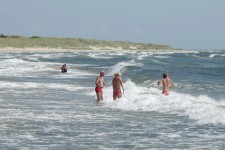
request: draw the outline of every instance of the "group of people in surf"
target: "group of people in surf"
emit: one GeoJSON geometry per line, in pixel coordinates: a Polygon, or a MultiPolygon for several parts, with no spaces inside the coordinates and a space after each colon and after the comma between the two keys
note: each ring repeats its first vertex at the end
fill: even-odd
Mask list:
{"type": "MultiPolygon", "coordinates": [[[[124,93],[124,88],[122,80],[121,73],[119,72],[114,74],[114,77],[112,81],[113,91],[113,100],[115,100],[121,98],[124,93]],[[122,87],[122,92],[121,90],[122,87]]],[[[103,90],[102,90],[104,86],[107,86],[104,80],[105,72],[106,71],[101,71],[99,75],[100,76],[97,76],[95,83],[96,85],[95,90],[97,98],[97,102],[100,103],[98,102],[103,102],[103,90]]]]}
{"type": "MultiPolygon", "coordinates": [[[[124,88],[122,80],[121,73],[119,72],[114,74],[114,77],[112,81],[113,91],[113,100],[115,100],[121,98],[124,93],[124,88]],[[121,90],[122,87],[122,92],[121,90]]],[[[97,76],[95,84],[96,84],[95,90],[97,98],[97,102],[102,102],[103,100],[103,90],[102,90],[104,86],[107,86],[103,79],[105,75],[105,72],[103,71],[101,71],[99,76],[97,76]]],[[[170,91],[170,88],[175,85],[169,77],[168,73],[165,73],[161,76],[164,78],[160,80],[156,83],[159,85],[162,84],[162,94],[165,94],[163,95],[168,96],[170,91]]]]}
{"type": "MultiPolygon", "coordinates": [[[[122,76],[120,72],[118,72],[114,74],[114,77],[112,81],[113,93],[113,100],[115,100],[121,98],[124,93],[124,88],[122,78],[122,76]],[[121,89],[122,87],[122,91],[121,89]]],[[[103,88],[107,86],[104,80],[105,72],[106,71],[101,71],[99,75],[100,76],[97,76],[95,83],[95,90],[97,98],[97,103],[103,102],[103,88]]],[[[175,85],[169,77],[168,73],[164,73],[162,76],[163,78],[157,82],[158,85],[162,84],[162,94],[165,94],[163,95],[168,96],[170,91],[170,88],[175,85]]],[[[61,68],[61,72],[63,73],[67,72],[67,67],[65,63],[61,68]]]]}

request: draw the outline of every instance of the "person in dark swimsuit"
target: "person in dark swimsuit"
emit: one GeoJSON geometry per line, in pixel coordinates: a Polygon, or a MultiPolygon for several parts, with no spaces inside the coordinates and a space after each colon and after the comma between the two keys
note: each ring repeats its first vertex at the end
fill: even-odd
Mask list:
{"type": "Polygon", "coordinates": [[[67,72],[67,67],[65,63],[61,68],[61,72],[63,73],[67,72]]]}

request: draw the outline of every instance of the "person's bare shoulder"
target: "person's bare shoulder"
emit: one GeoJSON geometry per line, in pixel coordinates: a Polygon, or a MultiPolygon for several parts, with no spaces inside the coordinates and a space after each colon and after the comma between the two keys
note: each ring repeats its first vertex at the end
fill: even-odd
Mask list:
{"type": "Polygon", "coordinates": [[[101,77],[97,76],[96,80],[97,82],[100,78],[101,77]]]}
{"type": "Polygon", "coordinates": [[[119,81],[122,81],[120,77],[117,77],[118,82],[119,81]]]}

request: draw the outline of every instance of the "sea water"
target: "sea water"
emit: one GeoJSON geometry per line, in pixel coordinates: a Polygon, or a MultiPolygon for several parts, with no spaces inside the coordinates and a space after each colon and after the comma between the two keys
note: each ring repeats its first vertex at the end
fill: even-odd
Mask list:
{"type": "Polygon", "coordinates": [[[104,149],[224,149],[225,143],[225,50],[180,50],[178,51],[119,51],[111,52],[107,51],[97,52],[17,52],[0,53],[0,145],[0,149],[104,149]],[[112,95],[112,90],[111,81],[115,72],[121,72],[125,90],[123,98],[113,102],[112,95]],[[94,91],[96,78],[102,70],[106,71],[105,79],[107,86],[104,90],[104,104],[96,104],[96,96],[94,91]],[[162,79],[162,74],[167,72],[175,84],[168,97],[161,94],[162,86],[157,84],[158,80],[162,79]],[[60,67],[66,63],[68,67],[68,73],[60,73],[60,67]]]}

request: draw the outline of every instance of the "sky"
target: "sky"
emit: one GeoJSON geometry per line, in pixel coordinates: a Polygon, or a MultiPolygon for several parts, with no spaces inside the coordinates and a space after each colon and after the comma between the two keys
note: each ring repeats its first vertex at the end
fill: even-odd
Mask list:
{"type": "Polygon", "coordinates": [[[119,41],[126,41],[169,45],[175,48],[182,49],[225,49],[225,0],[0,0],[0,34],[9,35],[19,35],[28,37],[32,36],[51,37],[78,38],[119,41]]]}

